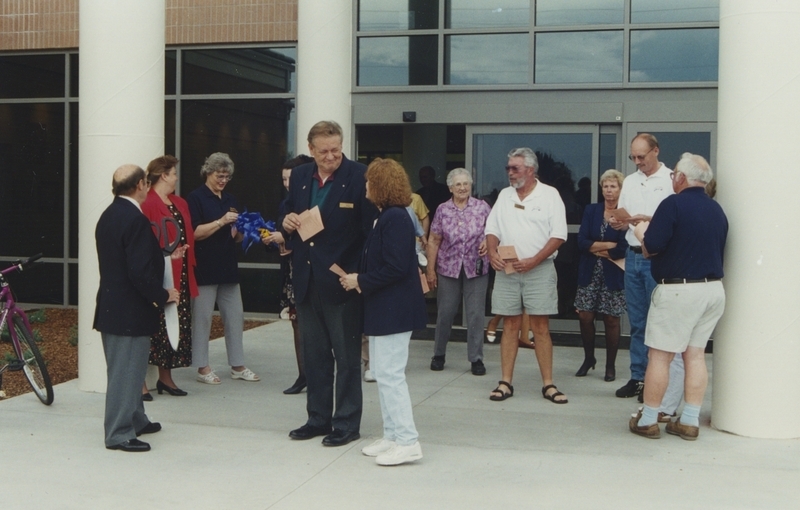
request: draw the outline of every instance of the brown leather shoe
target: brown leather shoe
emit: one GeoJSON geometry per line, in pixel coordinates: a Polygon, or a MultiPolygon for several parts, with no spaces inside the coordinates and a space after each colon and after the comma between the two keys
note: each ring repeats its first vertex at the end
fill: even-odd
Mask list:
{"type": "Polygon", "coordinates": [[[629,420],[629,427],[630,431],[635,434],[650,439],[657,439],[661,437],[660,430],[657,422],[647,426],[639,427],[638,422],[642,415],[641,410],[629,420]]]}
{"type": "Polygon", "coordinates": [[[659,412],[658,415],[658,422],[661,423],[670,423],[677,415],[677,413],[672,414],[668,414],[663,412],[659,412]]]}
{"type": "MultiPolygon", "coordinates": [[[[658,414],[658,418],[657,419],[658,423],[667,423],[671,422],[673,418],[677,417],[677,413],[669,414],[663,412],[659,412],[658,414]]],[[[638,412],[642,412],[643,408],[639,406],[638,412]]],[[[633,413],[632,416],[634,416],[633,413]]]]}
{"type": "Polygon", "coordinates": [[[699,427],[686,425],[681,423],[679,419],[666,425],[666,432],[670,434],[678,436],[685,440],[692,441],[696,440],[699,434],[699,427]]]}

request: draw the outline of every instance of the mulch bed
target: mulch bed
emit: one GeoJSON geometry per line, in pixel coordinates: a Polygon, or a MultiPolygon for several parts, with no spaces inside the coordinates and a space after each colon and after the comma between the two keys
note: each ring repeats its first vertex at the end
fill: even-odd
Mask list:
{"type": "MultiPolygon", "coordinates": [[[[78,309],[63,309],[49,308],[43,310],[43,322],[32,322],[31,327],[40,333],[42,339],[37,344],[46,363],[48,372],[54,385],[77,378],[78,374],[78,346],[70,343],[70,337],[77,338],[78,309]]],[[[2,375],[2,389],[5,393],[7,398],[30,392],[31,389],[23,372],[7,372],[2,375]]],[[[223,324],[219,316],[215,315],[212,320],[212,328],[210,337],[214,339],[224,336],[223,324]]],[[[3,341],[0,345],[0,366],[5,363],[4,358],[7,353],[14,352],[11,343],[3,341]]],[[[244,330],[255,328],[272,321],[258,320],[245,320],[244,330]]],[[[41,315],[32,310],[26,312],[29,317],[41,315]]]]}

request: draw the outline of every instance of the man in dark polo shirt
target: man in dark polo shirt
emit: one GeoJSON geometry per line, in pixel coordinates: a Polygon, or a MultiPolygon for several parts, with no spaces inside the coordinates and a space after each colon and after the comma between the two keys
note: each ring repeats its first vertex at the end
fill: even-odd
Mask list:
{"type": "Polygon", "coordinates": [[[721,207],[706,194],[704,188],[713,178],[713,171],[703,157],[684,152],[672,176],[675,194],[664,199],[658,207],[644,235],[643,248],[645,255],[652,259],[651,270],[657,285],[653,293],[646,326],[645,343],[649,348],[649,362],[645,373],[644,408],[628,422],[631,432],[649,438],[659,438],[658,411],[669,381],[669,365],[676,353],[682,353],[685,367],[685,406],[679,420],[667,423],[666,432],[688,440],[697,439],[699,432],[699,414],[707,384],[708,376],[704,353],[707,342],[724,310],[725,294],[721,280],[723,276],[723,255],[728,229],[727,219],[721,207]]]}
{"type": "Polygon", "coordinates": [[[293,282],[299,328],[303,343],[307,384],[307,423],[289,433],[291,439],[304,440],[325,435],[322,444],[326,446],[341,446],[359,438],[362,409],[361,374],[361,341],[363,309],[360,294],[345,291],[330,268],[335,263],[347,273],[356,273],[366,237],[377,215],[377,210],[366,198],[365,165],[347,159],[342,152],[343,137],[341,128],[335,121],[320,121],[312,127],[307,138],[309,150],[314,162],[295,167],[291,175],[285,215],[279,220],[284,230],[287,248],[292,250],[293,282]],[[324,230],[304,241],[296,231],[301,225],[299,214],[315,206],[319,207],[324,230]]]}

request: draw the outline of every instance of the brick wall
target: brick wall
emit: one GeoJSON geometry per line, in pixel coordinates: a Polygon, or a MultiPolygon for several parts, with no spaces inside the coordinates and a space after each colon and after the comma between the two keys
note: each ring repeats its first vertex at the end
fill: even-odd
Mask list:
{"type": "MultiPolygon", "coordinates": [[[[166,0],[166,44],[194,44],[297,41],[297,0],[166,0]]],[[[28,50],[78,48],[79,40],[79,19],[78,10],[79,0],[0,0],[0,50],[28,50]]]]}
{"type": "Polygon", "coordinates": [[[0,0],[0,50],[24,50],[58,48],[73,48],[78,46],[78,8],[79,0],[0,0]]]}

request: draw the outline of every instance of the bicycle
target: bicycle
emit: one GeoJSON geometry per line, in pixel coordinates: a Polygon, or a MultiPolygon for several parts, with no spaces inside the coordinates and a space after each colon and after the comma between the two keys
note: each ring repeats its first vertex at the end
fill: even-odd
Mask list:
{"type": "Polygon", "coordinates": [[[10,357],[17,356],[0,367],[0,388],[2,383],[2,374],[7,371],[23,371],[34,392],[44,405],[52,404],[54,397],[53,387],[42,356],[35,342],[29,320],[23,310],[17,307],[11,288],[5,277],[12,272],[22,271],[43,256],[38,253],[24,261],[16,261],[12,266],[0,271],[0,304],[2,308],[0,312],[0,332],[5,331],[7,326],[14,352],[10,357]]]}

